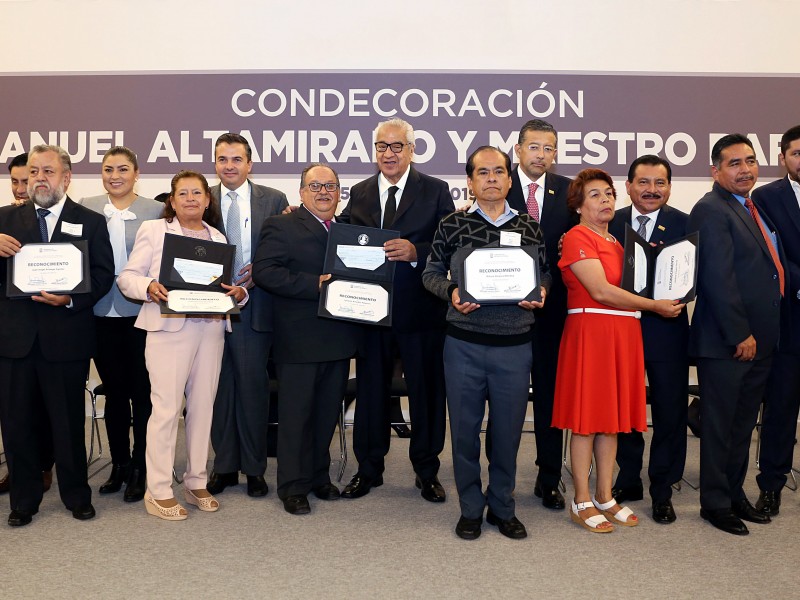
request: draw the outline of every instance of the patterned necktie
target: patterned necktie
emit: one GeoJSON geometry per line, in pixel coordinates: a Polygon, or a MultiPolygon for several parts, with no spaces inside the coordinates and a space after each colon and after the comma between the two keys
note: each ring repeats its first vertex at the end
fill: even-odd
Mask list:
{"type": "Polygon", "coordinates": [[[238,204],[238,195],[232,191],[227,194],[231,201],[227,216],[226,230],[228,242],[236,247],[234,261],[233,281],[238,280],[240,272],[243,266],[242,241],[241,234],[240,211],[238,204]]]}
{"type": "Polygon", "coordinates": [[[745,200],[745,206],[756,223],[763,237],[768,249],[773,262],[777,271],[780,285],[781,295],[784,296],[785,286],[785,277],[784,270],[781,264],[776,250],[763,225],[756,208],[751,199],[748,196],[745,200]]]}
{"type": "Polygon", "coordinates": [[[390,186],[389,191],[384,210],[384,215],[382,228],[387,229],[393,225],[396,213],[396,194],[399,189],[397,186],[390,186]]]}
{"type": "Polygon", "coordinates": [[[535,194],[538,188],[538,184],[534,182],[529,185],[528,197],[526,202],[528,213],[535,221],[540,222],[540,216],[539,207],[537,203],[535,198],[535,194]]]}
{"type": "Polygon", "coordinates": [[[48,209],[38,208],[37,211],[38,215],[37,216],[41,239],[42,242],[48,242],[49,240],[47,225],[45,217],[52,213],[48,209]]]}
{"type": "Polygon", "coordinates": [[[647,224],[650,220],[650,218],[646,216],[638,216],[637,219],[639,223],[639,226],[636,232],[638,235],[647,240],[647,224]]]}

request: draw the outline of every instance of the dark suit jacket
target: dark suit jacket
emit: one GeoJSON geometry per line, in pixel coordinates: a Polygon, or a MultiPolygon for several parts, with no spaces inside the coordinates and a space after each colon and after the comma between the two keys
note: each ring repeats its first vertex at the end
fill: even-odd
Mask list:
{"type": "MultiPolygon", "coordinates": [[[[645,359],[651,361],[686,360],[688,346],[689,330],[688,312],[684,310],[676,319],[669,319],[650,312],[643,312],[641,322],[645,359]]],[[[652,244],[676,242],[687,234],[688,214],[666,205],[660,209],[650,240],[652,244]]],[[[614,218],[609,224],[609,232],[624,245],[625,225],[631,223],[632,208],[629,206],[616,211],[614,218]]]]}
{"type": "MultiPolygon", "coordinates": [[[[393,307],[392,311],[393,329],[402,333],[444,328],[446,304],[425,289],[421,277],[427,263],[427,259],[435,231],[441,218],[454,211],[455,207],[446,182],[420,173],[411,164],[407,183],[398,206],[392,229],[400,231],[401,237],[413,243],[417,252],[416,268],[408,262],[398,262],[395,269],[393,307]]],[[[353,186],[350,192],[350,200],[336,221],[362,226],[381,228],[381,211],[378,180],[378,174],[353,186]]]]}
{"type": "Polygon", "coordinates": [[[317,316],[319,301],[319,278],[323,271],[328,235],[323,225],[303,206],[290,214],[271,217],[265,221],[253,264],[253,276],[256,283],[273,295],[275,318],[274,359],[276,363],[317,363],[349,358],[356,354],[360,342],[361,326],[350,322],[317,316]]]}
{"type": "MultiPolygon", "coordinates": [[[[752,334],[757,342],[756,359],[767,358],[773,351],[779,338],[780,288],[776,270],[763,236],[748,212],[731,193],[715,183],[712,190],[695,205],[689,217],[688,230],[700,232],[698,279],[698,296],[693,316],[690,337],[690,355],[704,358],[733,359],[736,346],[752,334]]],[[[768,227],[775,230],[767,215],[762,215],[768,227]]]]}
{"type": "MultiPolygon", "coordinates": [[[[566,205],[567,192],[571,179],[547,172],[545,179],[545,199],[541,219],[541,225],[545,243],[546,258],[552,279],[552,284],[543,309],[535,311],[538,330],[546,335],[550,332],[556,335],[559,341],[566,316],[567,294],[557,263],[559,259],[558,243],[562,235],[577,224],[577,217],[570,212],[566,205]]],[[[512,186],[507,198],[510,207],[521,213],[527,213],[527,192],[522,189],[517,166],[511,173],[512,186]]]]}
{"type": "Polygon", "coordinates": [[[784,252],[783,264],[785,273],[786,289],[782,306],[780,351],[800,355],[800,208],[795,194],[787,178],[785,177],[760,187],[752,192],[752,198],[760,213],[769,218],[776,227],[784,252]]]}
{"type": "MultiPolygon", "coordinates": [[[[73,307],[55,307],[24,299],[8,300],[5,291],[0,298],[0,356],[8,358],[21,358],[28,355],[37,337],[42,354],[48,360],[56,361],[89,359],[95,352],[94,320],[92,309],[95,303],[109,291],[114,281],[114,260],[104,216],[77,204],[67,197],[59,220],[51,237],[51,242],[88,240],[91,287],[91,292],[71,295],[73,307]],[[76,237],[62,232],[63,222],[82,225],[82,233],[76,237]]],[[[28,201],[24,205],[0,207],[0,233],[11,235],[24,245],[28,243],[40,243],[41,239],[34,203],[28,201]]],[[[0,264],[0,286],[5,287],[9,259],[1,259],[0,264]]]]}
{"type": "MultiPolygon", "coordinates": [[[[279,214],[289,205],[284,193],[278,190],[250,182],[251,226],[251,257],[254,257],[258,244],[263,223],[268,217],[279,214]]],[[[247,310],[251,311],[251,326],[255,331],[266,332],[273,332],[272,305],[272,299],[266,291],[257,286],[249,291],[250,296],[247,310]]],[[[221,184],[211,187],[211,194],[215,201],[220,202],[220,196],[221,184]]],[[[217,228],[226,236],[224,221],[217,228]]]]}

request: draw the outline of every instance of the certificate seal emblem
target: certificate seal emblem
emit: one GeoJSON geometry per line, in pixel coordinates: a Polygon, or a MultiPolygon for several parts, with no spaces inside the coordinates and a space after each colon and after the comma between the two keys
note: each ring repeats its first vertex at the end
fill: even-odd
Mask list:
{"type": "Polygon", "coordinates": [[[357,240],[359,245],[366,246],[369,242],[369,236],[366,234],[364,234],[363,233],[358,236],[357,240]]]}
{"type": "Polygon", "coordinates": [[[202,246],[197,246],[194,248],[195,254],[196,256],[201,257],[201,258],[206,256],[206,249],[202,246]]]}

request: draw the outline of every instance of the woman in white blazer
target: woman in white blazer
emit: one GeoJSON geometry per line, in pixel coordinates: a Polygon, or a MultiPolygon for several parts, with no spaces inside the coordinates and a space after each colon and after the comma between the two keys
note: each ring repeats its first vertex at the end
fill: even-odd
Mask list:
{"type": "MultiPolygon", "coordinates": [[[[94,362],[103,385],[106,402],[104,415],[112,465],[110,476],[99,488],[99,494],[117,493],[127,481],[123,497],[127,503],[143,500],[146,484],[146,466],[145,462],[146,430],[151,409],[149,376],[145,364],[145,332],[135,327],[135,320],[143,303],[125,298],[116,285],[94,306],[97,346],[94,362]],[[133,449],[129,436],[133,428],[133,449]]],[[[115,274],[119,274],[126,264],[139,228],[144,221],[158,218],[163,210],[163,204],[138,195],[134,189],[139,173],[137,157],[129,148],[119,146],[109,149],[104,155],[101,168],[103,186],[108,193],[83,199],[81,204],[105,216],[114,255],[115,274]]]]}
{"type": "MultiPolygon", "coordinates": [[[[206,490],[207,478],[206,467],[213,409],[223,351],[225,330],[231,331],[229,321],[222,315],[185,316],[176,314],[162,315],[158,303],[167,300],[168,290],[158,282],[165,234],[169,233],[225,243],[225,237],[209,223],[220,223],[219,207],[212,200],[208,184],[203,174],[182,170],[172,179],[170,196],[165,205],[162,219],[145,222],[140,228],[126,267],[118,276],[117,283],[124,296],[144,301],[135,326],[147,332],[145,356],[151,384],[152,413],[147,428],[147,489],[144,500],[148,513],[167,520],[185,520],[189,512],[175,500],[171,485],[178,423],[186,396],[186,415],[185,419],[187,463],[183,479],[185,500],[203,511],[212,512],[219,508],[219,502],[206,490]]],[[[241,306],[247,301],[247,292],[243,287],[222,285],[241,306]]]]}

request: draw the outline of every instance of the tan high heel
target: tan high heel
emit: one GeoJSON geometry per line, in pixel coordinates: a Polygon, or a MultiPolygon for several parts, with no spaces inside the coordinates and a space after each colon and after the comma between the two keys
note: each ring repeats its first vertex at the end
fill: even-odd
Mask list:
{"type": "Polygon", "coordinates": [[[188,515],[188,511],[181,505],[177,504],[171,507],[165,507],[161,505],[149,494],[147,494],[144,500],[146,511],[151,515],[156,516],[162,519],[172,521],[181,521],[187,519],[188,515]]]}
{"type": "Polygon", "coordinates": [[[219,508],[219,503],[213,496],[203,497],[199,497],[191,490],[185,487],[185,498],[186,502],[197,507],[200,510],[206,512],[216,512],[219,508]]]}

